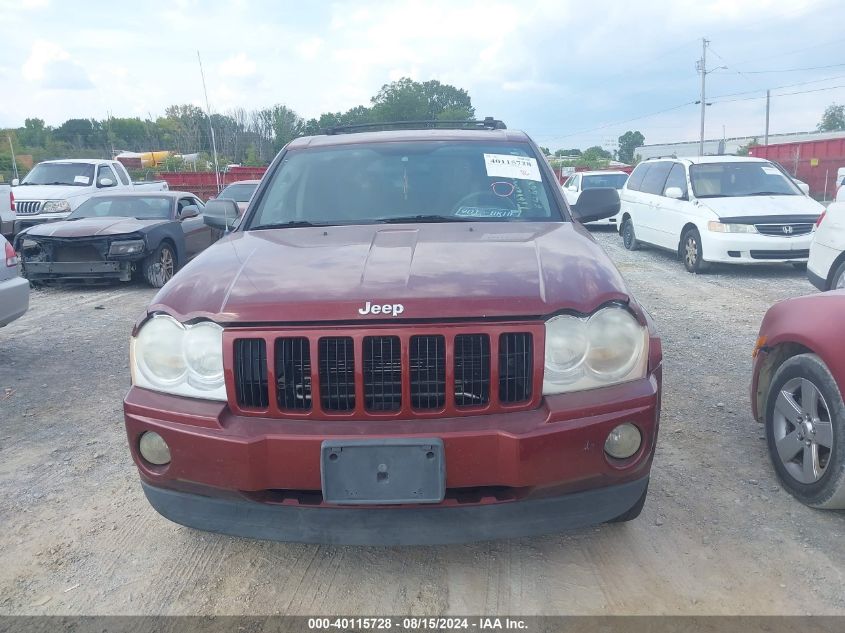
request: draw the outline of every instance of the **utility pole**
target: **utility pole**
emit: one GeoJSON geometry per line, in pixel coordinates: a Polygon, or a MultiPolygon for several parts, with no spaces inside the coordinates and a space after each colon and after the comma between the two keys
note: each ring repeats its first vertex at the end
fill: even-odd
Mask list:
{"type": "Polygon", "coordinates": [[[770,90],[766,90],[766,105],[765,120],[765,124],[764,145],[768,145],[769,131],[770,109],[770,90]]]}
{"type": "Polygon", "coordinates": [[[705,119],[706,100],[705,93],[706,91],[705,86],[707,70],[706,69],[706,52],[709,42],[706,38],[702,38],[702,56],[697,65],[697,69],[701,75],[701,87],[700,102],[701,106],[700,121],[700,133],[699,156],[704,156],[705,119]]]}

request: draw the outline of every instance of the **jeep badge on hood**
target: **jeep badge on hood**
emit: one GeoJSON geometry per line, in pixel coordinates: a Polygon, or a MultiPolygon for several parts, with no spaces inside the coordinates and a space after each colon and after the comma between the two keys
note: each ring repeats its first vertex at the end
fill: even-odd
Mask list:
{"type": "Polygon", "coordinates": [[[401,304],[385,304],[381,305],[377,304],[373,304],[369,301],[367,301],[365,306],[357,311],[361,316],[371,314],[375,315],[380,314],[389,315],[394,317],[398,316],[404,312],[404,306],[401,304]]]}

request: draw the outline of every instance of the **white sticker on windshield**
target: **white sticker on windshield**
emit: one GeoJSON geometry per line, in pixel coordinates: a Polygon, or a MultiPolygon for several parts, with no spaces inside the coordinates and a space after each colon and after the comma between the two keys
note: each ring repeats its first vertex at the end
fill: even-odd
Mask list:
{"type": "Polygon", "coordinates": [[[456,216],[461,217],[492,218],[500,218],[521,217],[521,210],[515,209],[505,209],[493,207],[460,207],[455,213],[456,216]]]}
{"type": "Polygon", "coordinates": [[[90,184],[90,177],[82,175],[78,175],[74,177],[74,183],[78,183],[87,185],[90,184]]]}
{"type": "Polygon", "coordinates": [[[777,168],[773,167],[763,166],[762,169],[766,174],[771,175],[780,175],[781,173],[777,168]]]}
{"type": "Polygon", "coordinates": [[[536,181],[540,182],[542,180],[536,159],[530,157],[495,154],[489,154],[485,153],[484,158],[487,175],[491,177],[501,177],[536,181]]]}

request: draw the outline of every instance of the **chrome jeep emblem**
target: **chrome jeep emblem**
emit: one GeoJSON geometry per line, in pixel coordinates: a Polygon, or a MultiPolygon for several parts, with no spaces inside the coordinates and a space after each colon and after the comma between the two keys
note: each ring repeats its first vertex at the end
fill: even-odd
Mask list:
{"type": "Polygon", "coordinates": [[[371,314],[376,315],[381,314],[394,317],[398,316],[404,312],[404,306],[401,304],[374,304],[368,300],[364,307],[359,309],[358,312],[362,316],[371,314]]]}

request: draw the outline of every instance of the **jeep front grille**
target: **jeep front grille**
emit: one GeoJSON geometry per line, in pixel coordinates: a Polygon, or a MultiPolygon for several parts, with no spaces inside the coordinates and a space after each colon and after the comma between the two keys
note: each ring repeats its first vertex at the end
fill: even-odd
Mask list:
{"type": "Polygon", "coordinates": [[[227,363],[234,370],[228,376],[230,393],[234,394],[236,409],[246,414],[323,419],[354,414],[363,418],[429,417],[476,414],[536,407],[540,399],[542,375],[542,353],[535,353],[534,346],[543,344],[543,324],[493,325],[391,328],[379,327],[366,331],[350,328],[284,331],[226,331],[227,363]],[[267,349],[273,350],[273,358],[267,359],[267,349]]]}

